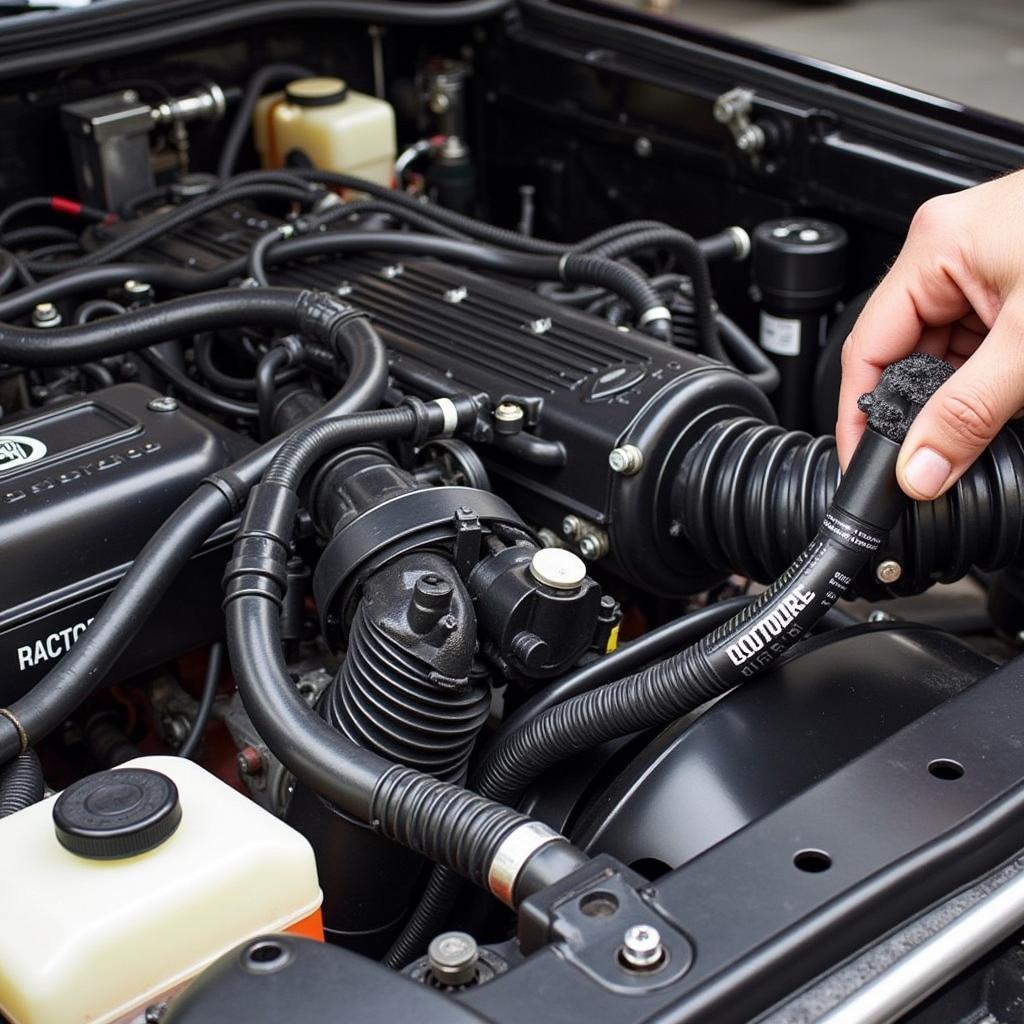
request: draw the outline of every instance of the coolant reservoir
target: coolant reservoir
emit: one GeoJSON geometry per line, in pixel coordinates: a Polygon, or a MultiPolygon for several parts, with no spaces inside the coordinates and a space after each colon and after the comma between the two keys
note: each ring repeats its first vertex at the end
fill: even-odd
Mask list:
{"type": "Polygon", "coordinates": [[[265,168],[312,167],[363,177],[386,187],[392,186],[396,153],[395,115],[392,107],[386,101],[350,90],[342,79],[327,77],[299,79],[287,85],[284,92],[262,97],[255,108],[253,126],[255,144],[265,168]]]}
{"type": "Polygon", "coordinates": [[[220,955],[258,933],[286,931],[322,939],[319,890],[312,848],[300,834],[189,760],[171,757],[145,757],[77,782],[59,795],[0,820],[0,1011],[11,1024],[103,1024],[129,1018],[182,985],[220,955]]]}

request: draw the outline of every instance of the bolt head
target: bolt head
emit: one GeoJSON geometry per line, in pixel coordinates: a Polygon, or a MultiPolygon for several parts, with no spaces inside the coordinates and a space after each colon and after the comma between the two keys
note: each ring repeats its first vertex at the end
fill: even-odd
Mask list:
{"type": "Polygon", "coordinates": [[[173,398],[169,396],[161,396],[151,399],[147,404],[147,408],[151,411],[162,413],[175,412],[178,408],[178,402],[173,398]]]}
{"type": "Polygon", "coordinates": [[[628,444],[617,447],[609,453],[608,462],[611,469],[615,472],[622,475],[634,475],[643,467],[643,454],[641,450],[633,445],[628,444]]]}
{"type": "Polygon", "coordinates": [[[641,158],[647,158],[652,154],[653,146],[649,138],[641,136],[636,139],[634,145],[634,150],[637,156],[641,158]]]}
{"type": "Polygon", "coordinates": [[[654,926],[643,924],[630,927],[625,932],[621,954],[623,962],[627,967],[637,970],[650,970],[660,965],[664,960],[665,952],[659,931],[654,926]]]}
{"type": "Polygon", "coordinates": [[[435,979],[446,985],[453,986],[465,985],[474,980],[476,975],[476,967],[479,957],[479,948],[474,938],[467,933],[454,931],[440,934],[431,941],[428,948],[429,968],[435,979]]]}
{"type": "Polygon", "coordinates": [[[563,535],[572,539],[578,538],[582,529],[582,523],[578,516],[570,514],[564,517],[562,521],[561,527],[563,535]]]}
{"type": "Polygon", "coordinates": [[[879,582],[887,585],[896,583],[902,577],[902,567],[900,563],[891,559],[881,561],[877,567],[876,572],[876,576],[879,582]]]}
{"type": "Polygon", "coordinates": [[[259,751],[254,747],[250,745],[242,749],[237,755],[236,760],[239,773],[243,776],[250,776],[257,775],[263,770],[262,759],[259,751]]]}
{"type": "Polygon", "coordinates": [[[607,553],[608,547],[607,540],[601,535],[593,533],[588,533],[579,539],[578,544],[579,550],[584,559],[591,561],[596,561],[602,558],[607,553]]]}

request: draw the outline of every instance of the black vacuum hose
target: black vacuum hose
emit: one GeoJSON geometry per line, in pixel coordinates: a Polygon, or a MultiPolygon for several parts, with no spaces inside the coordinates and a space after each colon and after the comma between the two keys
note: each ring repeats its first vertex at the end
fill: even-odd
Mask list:
{"type": "Polygon", "coordinates": [[[587,859],[556,834],[512,810],[414,769],[402,767],[361,746],[323,720],[296,690],[283,657],[279,609],[287,584],[287,560],[302,478],[325,453],[360,443],[442,435],[475,421],[477,409],[474,401],[442,399],[431,403],[414,402],[395,409],[358,414],[309,426],[292,434],[275,457],[261,483],[253,489],[225,578],[227,633],[232,666],[245,707],[262,739],[298,780],[347,814],[372,825],[380,833],[448,867],[511,903],[557,879],[549,876],[549,857],[537,855],[553,842],[565,847],[565,865],[581,866],[587,859]],[[511,876],[495,870],[512,834],[533,837],[511,876]]]}
{"type": "Polygon", "coordinates": [[[405,232],[332,232],[310,234],[278,241],[261,254],[255,248],[250,254],[250,268],[256,280],[266,280],[265,270],[254,256],[265,256],[277,262],[348,252],[382,252],[432,256],[499,273],[541,280],[557,278],[569,284],[593,284],[614,292],[628,301],[635,312],[639,326],[663,338],[671,331],[671,315],[658,294],[643,277],[626,267],[604,258],[568,252],[560,256],[523,253],[478,243],[405,232]]]}
{"type": "Polygon", "coordinates": [[[33,750],[27,750],[0,768],[0,819],[39,802],[43,798],[45,787],[41,767],[38,756],[33,750]]]}
{"type": "MultiPolygon", "coordinates": [[[[89,628],[65,656],[31,690],[0,715],[0,765],[8,761],[58,727],[98,685],[150,615],[176,576],[215,529],[238,513],[249,490],[263,474],[283,442],[277,438],[243,457],[228,469],[208,478],[156,531],[96,615],[89,628]]],[[[348,377],[336,396],[311,418],[316,421],[378,406],[387,386],[387,357],[383,344],[369,322],[340,300],[324,294],[285,289],[243,290],[231,322],[233,326],[283,326],[315,342],[325,342],[348,369],[348,377]]],[[[33,334],[79,338],[80,332],[138,322],[163,324],[163,331],[139,344],[168,340],[181,331],[177,315],[162,319],[160,312],[172,304],[168,303],[130,312],[116,322],[21,333],[30,345],[33,334]]],[[[3,325],[0,337],[17,335],[19,329],[3,325]]],[[[201,331],[211,327],[209,321],[190,328],[201,331]]],[[[215,305],[215,319],[219,319],[224,307],[215,305]]],[[[133,340],[121,338],[121,343],[135,348],[133,340]]]]}

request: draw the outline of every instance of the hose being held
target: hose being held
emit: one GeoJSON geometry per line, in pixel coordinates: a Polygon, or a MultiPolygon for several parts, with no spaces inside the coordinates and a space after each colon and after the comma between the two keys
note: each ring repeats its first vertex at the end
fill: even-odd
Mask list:
{"type": "Polygon", "coordinates": [[[900,445],[914,417],[933,392],[952,374],[952,367],[932,357],[917,354],[888,368],[874,392],[861,400],[870,421],[846,473],[812,541],[778,580],[750,605],[712,633],[675,656],[645,670],[559,704],[503,737],[482,760],[474,788],[488,797],[515,805],[524,788],[546,769],[573,754],[629,733],[657,726],[684,715],[764,670],[803,636],[846,591],[871,554],[877,550],[908,504],[896,481],[895,468],[900,445]]]}

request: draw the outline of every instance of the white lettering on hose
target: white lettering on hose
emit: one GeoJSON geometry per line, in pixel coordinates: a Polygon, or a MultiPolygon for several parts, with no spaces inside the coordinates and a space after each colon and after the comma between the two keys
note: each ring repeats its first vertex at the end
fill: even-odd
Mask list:
{"type": "Polygon", "coordinates": [[[797,587],[782,600],[781,604],[769,612],[736,640],[726,648],[726,653],[734,665],[738,667],[743,665],[752,657],[760,652],[794,622],[799,613],[814,601],[816,593],[797,587]]]}
{"type": "Polygon", "coordinates": [[[70,649],[94,619],[90,618],[49,634],[28,644],[17,647],[18,670],[23,671],[62,657],[70,649]]]}

